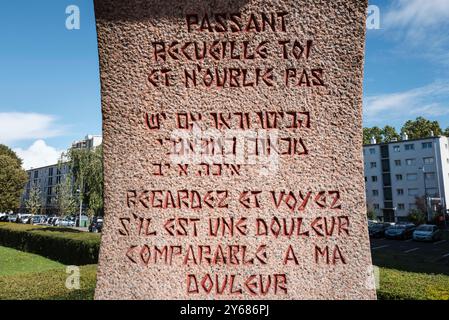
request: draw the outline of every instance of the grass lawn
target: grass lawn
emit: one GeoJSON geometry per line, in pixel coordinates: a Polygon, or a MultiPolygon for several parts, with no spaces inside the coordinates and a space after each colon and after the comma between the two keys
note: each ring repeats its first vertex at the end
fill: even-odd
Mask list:
{"type": "MultiPolygon", "coordinates": [[[[25,299],[38,300],[93,300],[96,282],[96,265],[80,266],[80,290],[70,290],[65,287],[68,274],[64,265],[36,255],[7,248],[0,247],[0,300],[21,300],[25,299]]],[[[409,299],[414,300],[429,299],[449,300],[449,275],[409,272],[383,267],[380,270],[380,286],[378,290],[378,298],[395,300],[400,299],[409,299]]]]}
{"type": "Polygon", "coordinates": [[[6,276],[27,273],[34,272],[38,272],[45,271],[53,269],[59,269],[64,270],[64,265],[60,263],[43,257],[35,254],[31,254],[5,247],[0,247],[0,276],[6,276]]]}
{"type": "Polygon", "coordinates": [[[58,262],[45,258],[41,256],[12,249],[0,246],[0,300],[46,299],[65,300],[76,300],[93,299],[96,279],[96,265],[80,266],[80,290],[68,290],[65,285],[67,278],[70,274],[66,273],[66,266],[58,262]]]}

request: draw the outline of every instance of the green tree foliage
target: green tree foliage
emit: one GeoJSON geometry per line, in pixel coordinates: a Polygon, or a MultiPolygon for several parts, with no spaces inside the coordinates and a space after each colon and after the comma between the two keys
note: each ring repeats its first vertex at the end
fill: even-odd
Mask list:
{"type": "Polygon", "coordinates": [[[394,127],[388,125],[383,128],[380,128],[376,126],[374,127],[368,128],[364,128],[363,131],[363,139],[364,144],[371,144],[371,139],[373,136],[376,140],[376,143],[390,142],[394,140],[395,139],[399,140],[400,139],[400,135],[399,135],[394,127]]]}
{"type": "Polygon", "coordinates": [[[103,156],[102,145],[92,150],[84,149],[71,149],[68,154],[71,175],[73,178],[75,189],[79,190],[79,201],[81,201],[89,208],[86,212],[96,215],[102,215],[103,211],[103,163],[102,158],[103,156]]]}
{"type": "Polygon", "coordinates": [[[34,184],[33,185],[30,190],[29,198],[27,199],[25,204],[27,209],[29,213],[34,214],[39,214],[42,206],[42,202],[41,191],[38,185],[34,184]]]}
{"type": "Polygon", "coordinates": [[[396,140],[400,140],[400,135],[399,135],[394,127],[387,125],[383,128],[382,132],[383,138],[383,142],[390,142],[396,140]]]}
{"type": "Polygon", "coordinates": [[[55,202],[58,209],[60,216],[76,213],[77,205],[76,201],[73,195],[73,188],[70,177],[66,177],[64,180],[59,183],[56,187],[56,193],[55,202]]]}
{"type": "Polygon", "coordinates": [[[404,123],[399,134],[394,127],[387,125],[383,128],[377,127],[378,126],[371,127],[367,127],[363,129],[363,143],[366,145],[371,143],[371,139],[373,136],[376,140],[376,143],[385,143],[401,139],[401,135],[407,133],[409,139],[414,139],[425,138],[431,136],[433,131],[433,133],[436,136],[444,135],[449,137],[449,127],[444,130],[442,130],[438,121],[431,121],[423,117],[419,117],[414,120],[409,120],[404,123]]]}
{"type": "Polygon", "coordinates": [[[367,208],[367,218],[370,220],[377,220],[376,211],[372,208],[367,208]]]}
{"type": "Polygon", "coordinates": [[[444,134],[438,122],[439,121],[431,121],[423,117],[419,117],[414,120],[409,120],[405,123],[401,129],[401,134],[407,133],[409,139],[417,139],[431,136],[432,132],[436,136],[444,134]]]}
{"type": "Polygon", "coordinates": [[[376,126],[374,127],[368,128],[364,128],[363,131],[363,144],[371,144],[371,138],[373,137],[375,138],[377,143],[379,143],[383,142],[383,138],[382,133],[383,135],[382,129],[376,126]]]}
{"type": "Polygon", "coordinates": [[[408,216],[408,220],[416,225],[418,225],[422,224],[426,222],[426,216],[421,210],[417,209],[412,209],[409,214],[408,216]]]}
{"type": "Polygon", "coordinates": [[[28,178],[26,171],[22,169],[22,161],[11,149],[4,145],[0,144],[0,212],[6,212],[14,210],[18,208],[20,203],[20,198],[22,194],[28,178]]]}

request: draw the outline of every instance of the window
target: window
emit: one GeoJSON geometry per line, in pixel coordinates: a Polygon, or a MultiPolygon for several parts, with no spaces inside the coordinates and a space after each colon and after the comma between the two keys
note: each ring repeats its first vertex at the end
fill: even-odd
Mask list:
{"type": "Polygon", "coordinates": [[[400,146],[394,146],[393,149],[394,152],[400,152],[400,146]]]}
{"type": "Polygon", "coordinates": [[[439,195],[438,196],[438,192],[437,188],[427,188],[426,191],[427,196],[432,197],[438,197],[439,195]]]}
{"type": "Polygon", "coordinates": [[[397,182],[398,181],[402,181],[403,179],[403,178],[402,174],[397,174],[396,177],[397,182]]]}
{"type": "Polygon", "coordinates": [[[370,165],[371,168],[376,168],[377,167],[377,163],[375,162],[371,162],[370,165]]]}
{"type": "Polygon", "coordinates": [[[372,190],[372,195],[374,196],[378,196],[379,195],[379,191],[377,190],[372,190]]]}
{"type": "Polygon", "coordinates": [[[57,176],[56,179],[56,184],[60,184],[61,182],[61,176],[57,176]]]}
{"type": "Polygon", "coordinates": [[[397,195],[403,195],[404,194],[404,190],[402,189],[397,189],[397,195]]]}
{"type": "Polygon", "coordinates": [[[423,158],[423,163],[426,164],[433,164],[434,162],[434,158],[432,157],[425,157],[427,158],[423,158]]]}
{"type": "Polygon", "coordinates": [[[51,195],[52,193],[52,187],[48,187],[47,190],[47,195],[51,195]]]}
{"type": "Polygon", "coordinates": [[[416,173],[409,173],[411,174],[407,174],[407,180],[410,181],[416,181],[418,176],[416,173]]]}
{"type": "Polygon", "coordinates": [[[375,154],[376,152],[375,153],[375,148],[370,148],[369,151],[370,154],[375,154]]]}
{"type": "Polygon", "coordinates": [[[401,203],[398,203],[398,209],[401,210],[405,210],[405,204],[401,203]]]}
{"type": "Polygon", "coordinates": [[[414,144],[406,144],[405,146],[405,150],[414,150],[415,148],[414,149],[414,144]]]}
{"type": "Polygon", "coordinates": [[[406,159],[406,164],[407,166],[411,166],[416,165],[416,159],[406,159]]]}
{"type": "Polygon", "coordinates": [[[38,177],[38,173],[40,173],[36,170],[35,172],[34,170],[34,179],[37,179],[38,177]]]}
{"type": "Polygon", "coordinates": [[[48,177],[48,185],[52,185],[53,183],[53,178],[52,177],[48,177]]]}
{"type": "Polygon", "coordinates": [[[48,171],[48,175],[51,176],[53,175],[53,167],[50,167],[48,171]]]}
{"type": "Polygon", "coordinates": [[[61,173],[61,169],[59,168],[57,168],[57,175],[60,175],[61,173]]]}
{"type": "Polygon", "coordinates": [[[431,149],[432,147],[432,142],[423,142],[422,145],[422,149],[431,149]]]}
{"type": "Polygon", "coordinates": [[[394,163],[395,161],[395,166],[401,166],[401,160],[395,160],[394,163]]]}
{"type": "Polygon", "coordinates": [[[48,196],[46,200],[46,204],[49,205],[50,205],[52,201],[50,200],[52,200],[51,196],[48,196]]]}
{"type": "Polygon", "coordinates": [[[380,209],[380,205],[378,204],[373,204],[373,206],[375,210],[379,210],[380,209]]]}
{"type": "Polygon", "coordinates": [[[411,196],[417,196],[418,194],[418,189],[416,188],[409,188],[408,191],[408,195],[411,196]]]}
{"type": "Polygon", "coordinates": [[[378,181],[378,177],[376,176],[372,176],[371,178],[372,182],[377,182],[378,181]]]}
{"type": "Polygon", "coordinates": [[[436,176],[437,175],[433,172],[429,172],[424,174],[425,180],[435,180],[436,176]]]}

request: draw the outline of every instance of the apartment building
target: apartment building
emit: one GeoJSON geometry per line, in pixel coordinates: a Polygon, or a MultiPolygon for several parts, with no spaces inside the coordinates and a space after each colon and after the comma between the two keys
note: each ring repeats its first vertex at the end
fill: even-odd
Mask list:
{"type": "MultiPolygon", "coordinates": [[[[63,183],[69,173],[70,168],[65,162],[64,158],[58,163],[43,167],[27,170],[28,176],[28,181],[21,199],[20,212],[26,212],[26,202],[30,196],[30,192],[33,186],[37,186],[40,191],[42,202],[42,214],[53,215],[58,213],[58,209],[55,202],[56,194],[56,187],[61,183],[63,183]]],[[[74,149],[92,149],[102,144],[102,137],[98,135],[87,135],[84,139],[73,142],[71,148],[74,149]]]]}
{"type": "Polygon", "coordinates": [[[375,211],[378,218],[385,221],[394,222],[404,221],[412,209],[417,209],[417,198],[421,198],[425,204],[427,217],[430,221],[438,209],[446,210],[449,197],[449,138],[442,136],[432,136],[427,138],[410,140],[405,134],[401,140],[377,144],[374,138],[370,144],[364,146],[363,151],[364,157],[367,206],[375,211]]]}

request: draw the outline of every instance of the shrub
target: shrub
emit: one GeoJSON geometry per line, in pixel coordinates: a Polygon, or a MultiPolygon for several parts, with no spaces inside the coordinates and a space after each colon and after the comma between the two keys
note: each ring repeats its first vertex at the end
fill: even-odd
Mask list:
{"type": "Polygon", "coordinates": [[[51,227],[47,227],[9,223],[0,223],[0,245],[14,248],[19,250],[38,254],[65,264],[74,265],[84,265],[97,263],[100,243],[100,236],[97,234],[88,233],[69,228],[51,227]]]}
{"type": "Polygon", "coordinates": [[[408,216],[408,220],[416,225],[418,225],[422,224],[426,222],[426,215],[421,211],[417,209],[412,209],[414,210],[411,210],[408,216]]]}
{"type": "Polygon", "coordinates": [[[378,299],[385,300],[449,300],[449,276],[441,274],[431,274],[408,272],[384,268],[380,268],[380,286],[377,291],[378,299]]]}

